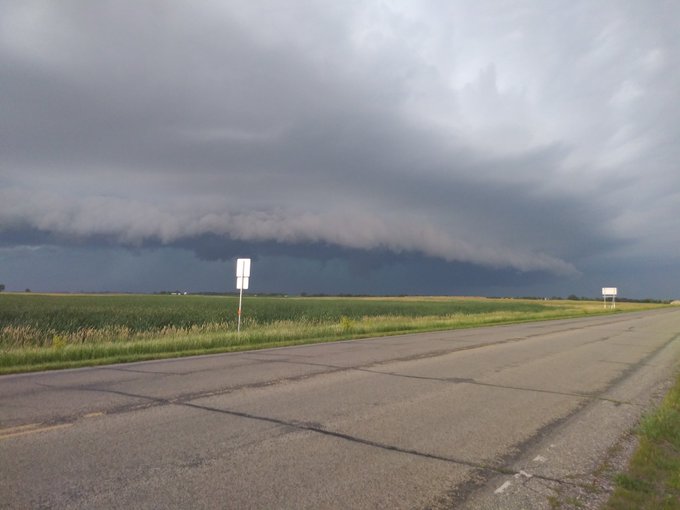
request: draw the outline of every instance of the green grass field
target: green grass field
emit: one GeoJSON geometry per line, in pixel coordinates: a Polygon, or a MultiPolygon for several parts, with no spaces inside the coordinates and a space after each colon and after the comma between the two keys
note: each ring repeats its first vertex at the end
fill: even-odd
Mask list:
{"type": "MultiPolygon", "coordinates": [[[[0,373],[59,368],[228,351],[410,332],[458,328],[605,313],[600,302],[572,301],[534,301],[509,299],[453,298],[327,298],[245,297],[241,335],[236,334],[238,298],[229,296],[117,295],[62,295],[1,293],[0,298],[0,373]]],[[[616,311],[651,308],[656,305],[624,303],[616,311]]]]}

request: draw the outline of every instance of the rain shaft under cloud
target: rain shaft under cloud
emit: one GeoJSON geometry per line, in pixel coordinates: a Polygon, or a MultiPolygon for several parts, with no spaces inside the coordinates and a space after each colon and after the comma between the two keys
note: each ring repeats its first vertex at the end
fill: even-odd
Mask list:
{"type": "Polygon", "coordinates": [[[680,237],[679,111],[680,70],[675,35],[680,8],[669,2],[572,2],[562,5],[519,2],[293,2],[284,6],[278,2],[28,2],[0,2],[0,109],[0,251],[45,246],[67,250],[77,245],[80,259],[91,249],[189,249],[202,258],[227,259],[234,254],[204,249],[205,239],[218,239],[256,257],[259,249],[290,267],[298,260],[349,260],[372,252],[384,254],[385,265],[421,259],[493,272],[543,273],[546,282],[571,281],[616,266],[624,273],[647,257],[651,264],[669,264],[680,237]]]}

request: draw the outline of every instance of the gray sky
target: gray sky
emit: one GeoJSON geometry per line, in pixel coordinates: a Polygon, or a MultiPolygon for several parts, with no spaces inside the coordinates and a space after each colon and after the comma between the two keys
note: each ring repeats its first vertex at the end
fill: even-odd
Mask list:
{"type": "Polygon", "coordinates": [[[339,2],[325,1],[15,1],[0,1],[0,281],[14,290],[233,290],[233,257],[253,256],[253,290],[295,292],[598,295],[601,286],[619,285],[622,294],[634,297],[680,297],[680,54],[680,3],[673,1],[478,1],[339,2]]]}

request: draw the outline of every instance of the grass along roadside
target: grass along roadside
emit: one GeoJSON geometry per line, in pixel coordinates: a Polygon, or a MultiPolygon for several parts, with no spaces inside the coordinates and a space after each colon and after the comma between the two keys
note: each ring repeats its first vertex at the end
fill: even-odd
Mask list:
{"type": "Polygon", "coordinates": [[[27,347],[8,350],[0,355],[0,374],[126,362],[173,357],[277,347],[407,333],[465,328],[499,324],[507,324],[533,320],[561,318],[573,316],[563,310],[530,314],[520,312],[496,312],[476,315],[458,314],[447,316],[406,317],[402,316],[379,316],[354,319],[344,316],[336,323],[319,323],[308,321],[278,321],[264,325],[246,324],[240,335],[232,329],[212,331],[208,328],[177,329],[142,333],[130,338],[84,343],[68,343],[60,337],[49,347],[27,347]]]}
{"type": "MultiPolygon", "coordinates": [[[[404,333],[453,329],[610,313],[597,302],[498,300],[449,298],[358,299],[354,298],[282,299],[250,299],[253,316],[246,318],[240,336],[235,332],[235,323],[224,320],[224,308],[231,303],[229,299],[197,297],[193,298],[153,296],[41,296],[31,297],[15,296],[0,302],[5,307],[0,315],[0,374],[105,364],[283,346],[404,333]]],[[[656,306],[627,303],[616,310],[640,310],[656,306]]]]}
{"type": "Polygon", "coordinates": [[[603,510],[680,510],[680,374],[678,374],[674,385],[665,397],[658,409],[644,418],[638,428],[639,444],[629,463],[627,471],[616,476],[616,488],[603,510]]]}

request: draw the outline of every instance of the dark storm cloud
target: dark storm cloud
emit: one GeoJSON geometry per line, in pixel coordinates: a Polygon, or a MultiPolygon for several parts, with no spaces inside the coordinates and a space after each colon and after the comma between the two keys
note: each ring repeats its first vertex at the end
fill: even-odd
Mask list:
{"type": "Polygon", "coordinates": [[[623,250],[634,256],[662,257],[680,243],[680,174],[677,170],[680,117],[676,108],[680,86],[676,32],[680,8],[669,2],[571,2],[565,5],[494,2],[345,3],[300,1],[283,6],[278,2],[30,2],[0,1],[0,242],[5,246],[39,244],[182,247],[212,261],[249,248],[271,257],[353,261],[354,267],[392,266],[411,257],[500,273],[574,275],[623,250]]]}

